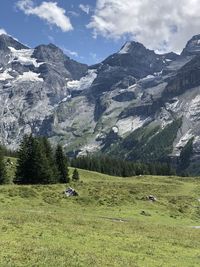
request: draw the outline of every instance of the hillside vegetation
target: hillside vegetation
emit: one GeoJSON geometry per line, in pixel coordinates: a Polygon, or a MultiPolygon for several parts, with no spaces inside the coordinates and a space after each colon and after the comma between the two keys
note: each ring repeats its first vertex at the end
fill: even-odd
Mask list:
{"type": "Polygon", "coordinates": [[[66,198],[62,191],[67,187],[63,184],[58,185],[34,185],[30,186],[14,185],[8,185],[0,186],[0,236],[0,266],[68,266],[72,267],[99,266],[149,266],[188,266],[199,266],[200,258],[199,254],[200,240],[200,230],[192,227],[200,225],[200,184],[198,179],[192,178],[141,176],[130,178],[123,178],[113,177],[89,171],[79,170],[80,181],[69,184],[79,192],[79,197],[66,198]],[[157,197],[157,202],[150,202],[145,197],[151,194],[157,197]]]}

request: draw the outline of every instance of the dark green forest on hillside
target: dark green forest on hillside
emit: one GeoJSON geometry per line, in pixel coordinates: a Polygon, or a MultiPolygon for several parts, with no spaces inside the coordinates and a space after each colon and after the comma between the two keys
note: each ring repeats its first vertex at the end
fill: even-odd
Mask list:
{"type": "MultiPolygon", "coordinates": [[[[70,182],[68,166],[70,165],[75,168],[72,178],[74,181],[79,180],[79,174],[77,168],[99,172],[115,176],[128,177],[139,175],[172,175],[174,172],[167,163],[152,163],[146,164],[137,162],[129,162],[117,159],[107,156],[102,156],[79,157],[70,161],[67,158],[63,151],[62,147],[59,144],[54,150],[46,137],[34,137],[31,135],[25,135],[22,141],[18,152],[13,153],[17,158],[16,173],[13,182],[19,184],[43,184],[66,183],[70,182]]],[[[10,183],[9,182],[6,176],[4,156],[13,155],[9,152],[5,152],[5,148],[1,148],[0,165],[0,184],[10,183]]]]}
{"type": "Polygon", "coordinates": [[[177,133],[182,123],[182,118],[180,118],[167,125],[163,130],[158,126],[149,126],[143,127],[136,130],[131,134],[117,144],[112,147],[107,151],[111,155],[119,155],[124,156],[128,160],[144,162],[167,162],[169,158],[168,159],[168,155],[172,152],[173,147],[173,143],[177,135],[177,133]]]}
{"type": "Polygon", "coordinates": [[[124,177],[129,177],[137,175],[172,175],[176,174],[183,176],[189,176],[190,172],[187,171],[193,150],[193,139],[189,140],[185,147],[182,150],[179,161],[177,164],[176,169],[172,168],[168,155],[172,149],[172,144],[176,136],[181,124],[181,119],[178,119],[160,131],[159,127],[148,127],[141,128],[125,138],[125,140],[112,149],[112,153],[107,151],[107,155],[100,154],[74,158],[69,161],[62,147],[58,144],[56,148],[52,146],[46,137],[34,137],[31,135],[24,136],[18,151],[7,150],[4,146],[0,146],[0,185],[11,182],[6,176],[5,157],[13,157],[17,158],[16,173],[13,182],[19,184],[43,184],[68,183],[70,180],[68,167],[71,166],[77,169],[73,175],[75,181],[79,179],[78,169],[84,169],[98,172],[110,175],[124,177]],[[124,155],[126,155],[127,160],[124,160],[124,155]],[[119,154],[116,153],[118,149],[119,154]]]}
{"type": "Polygon", "coordinates": [[[175,171],[171,168],[169,164],[165,163],[145,163],[126,161],[109,157],[110,156],[88,156],[84,157],[79,157],[71,161],[71,166],[77,168],[100,172],[106,174],[108,174],[114,176],[129,177],[137,175],[174,175],[175,171]]]}

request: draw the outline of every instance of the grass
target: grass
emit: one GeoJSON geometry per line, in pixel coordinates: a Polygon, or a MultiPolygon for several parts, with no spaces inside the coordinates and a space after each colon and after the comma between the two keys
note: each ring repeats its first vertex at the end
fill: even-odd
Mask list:
{"type": "Polygon", "coordinates": [[[82,267],[97,266],[145,266],[149,267],[154,266],[182,266],[199,266],[200,258],[199,248],[200,244],[200,230],[190,227],[200,225],[200,183],[198,179],[192,178],[164,177],[156,177],[146,176],[130,178],[119,178],[88,171],[80,170],[81,182],[70,184],[79,192],[79,197],[66,198],[63,193],[66,185],[28,186],[5,185],[0,187],[0,266],[4,267],[13,266],[78,266],[82,267]],[[159,200],[153,203],[146,200],[146,195],[154,194],[159,200]]]}

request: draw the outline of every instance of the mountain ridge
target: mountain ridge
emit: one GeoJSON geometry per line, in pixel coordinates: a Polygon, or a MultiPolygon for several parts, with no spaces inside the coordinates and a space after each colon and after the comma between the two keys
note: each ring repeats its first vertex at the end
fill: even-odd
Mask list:
{"type": "MultiPolygon", "coordinates": [[[[82,155],[99,152],[122,157],[126,159],[145,161],[151,161],[153,157],[147,153],[151,150],[157,161],[166,160],[176,162],[177,166],[181,163],[185,146],[192,140],[192,150],[191,155],[185,155],[188,159],[186,168],[189,172],[195,168],[191,166],[197,165],[200,158],[200,132],[198,128],[200,116],[200,75],[199,71],[200,63],[200,35],[195,36],[188,42],[180,55],[172,52],[160,55],[136,42],[126,42],[121,49],[98,64],[90,66],[76,62],[64,54],[62,50],[53,44],[45,45],[40,45],[33,49],[26,47],[10,36],[0,35],[0,88],[2,112],[0,119],[0,138],[2,143],[13,149],[17,148],[23,135],[31,132],[36,135],[46,135],[52,143],[61,143],[70,155],[82,155]],[[164,157],[160,156],[160,152],[154,144],[159,141],[160,150],[164,152],[164,157]],[[144,151],[136,156],[133,151],[137,151],[140,145],[144,151]],[[168,132],[167,141],[161,138],[168,132]],[[144,146],[148,147],[148,152],[144,146]]],[[[197,166],[194,171],[195,174],[200,172],[197,166]]]]}

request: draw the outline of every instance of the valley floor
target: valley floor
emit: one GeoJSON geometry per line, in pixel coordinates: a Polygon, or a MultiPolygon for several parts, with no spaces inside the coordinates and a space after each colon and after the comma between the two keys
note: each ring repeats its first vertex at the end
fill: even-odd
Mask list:
{"type": "Polygon", "coordinates": [[[174,266],[187,267],[199,266],[200,258],[200,229],[192,227],[200,225],[200,180],[193,178],[161,177],[153,177],[149,176],[143,177],[125,178],[111,177],[106,175],[80,170],[81,182],[70,184],[79,192],[79,197],[66,198],[63,193],[66,185],[32,186],[21,186],[9,185],[0,187],[0,266],[4,267],[15,266],[46,266],[50,267],[61,266],[79,267],[100,266],[129,266],[133,267],[150,266],[174,266]],[[146,200],[146,196],[151,194],[157,197],[158,202],[150,202],[146,200]]]}

